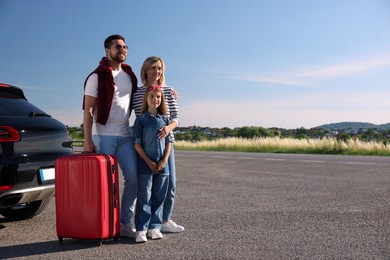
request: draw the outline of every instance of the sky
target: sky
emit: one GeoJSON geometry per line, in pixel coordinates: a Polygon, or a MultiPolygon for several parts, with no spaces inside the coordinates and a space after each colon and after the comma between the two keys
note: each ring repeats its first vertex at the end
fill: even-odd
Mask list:
{"type": "Polygon", "coordinates": [[[23,89],[29,101],[68,126],[80,126],[82,122],[82,106],[83,86],[86,76],[96,68],[101,58],[105,55],[103,42],[110,34],[120,34],[124,36],[129,47],[126,63],[130,65],[138,77],[143,61],[150,56],[160,56],[166,63],[166,84],[177,90],[181,117],[180,126],[225,127],[233,128],[246,126],[273,127],[292,129],[303,127],[310,128],[330,123],[345,122],[366,122],[376,124],[390,123],[390,1],[384,0],[240,0],[148,0],[144,1],[90,0],[0,0],[0,82],[16,85],[23,89]]]}

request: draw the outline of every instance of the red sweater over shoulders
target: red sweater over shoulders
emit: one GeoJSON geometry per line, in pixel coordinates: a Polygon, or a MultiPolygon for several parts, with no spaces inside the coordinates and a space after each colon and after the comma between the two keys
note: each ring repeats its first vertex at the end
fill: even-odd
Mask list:
{"type": "MultiPolygon", "coordinates": [[[[87,81],[90,76],[95,73],[98,75],[98,85],[97,108],[97,115],[96,122],[105,125],[108,119],[109,114],[113,99],[114,89],[115,84],[112,73],[112,68],[108,64],[108,59],[105,57],[103,57],[98,66],[93,72],[89,74],[84,83],[84,90],[87,81]]],[[[129,65],[122,63],[121,66],[122,70],[126,72],[130,76],[132,85],[132,90],[130,100],[130,106],[129,108],[132,112],[133,101],[132,97],[137,89],[137,79],[132,69],[129,65]]],[[[85,107],[85,97],[83,97],[83,111],[85,107]]]]}

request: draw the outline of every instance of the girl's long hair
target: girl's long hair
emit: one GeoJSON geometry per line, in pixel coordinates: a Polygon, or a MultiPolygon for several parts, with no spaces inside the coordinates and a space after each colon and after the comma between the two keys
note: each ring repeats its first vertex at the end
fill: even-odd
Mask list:
{"type": "Polygon", "coordinates": [[[157,109],[158,113],[162,115],[166,115],[168,114],[168,110],[166,104],[164,94],[160,85],[152,85],[154,86],[147,87],[147,88],[143,97],[142,109],[142,113],[146,111],[148,111],[148,105],[147,100],[148,96],[152,90],[153,91],[160,92],[161,94],[161,103],[159,107],[157,109]]]}

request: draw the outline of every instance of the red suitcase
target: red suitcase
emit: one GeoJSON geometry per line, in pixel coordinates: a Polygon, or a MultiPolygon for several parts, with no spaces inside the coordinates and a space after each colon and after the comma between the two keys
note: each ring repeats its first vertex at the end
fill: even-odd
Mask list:
{"type": "Polygon", "coordinates": [[[57,235],[60,243],[62,243],[64,238],[89,239],[96,239],[97,246],[101,245],[103,240],[111,238],[118,239],[120,230],[120,205],[119,196],[118,163],[114,156],[102,154],[76,154],[58,158],[55,162],[55,192],[56,214],[56,225],[57,235]]]}

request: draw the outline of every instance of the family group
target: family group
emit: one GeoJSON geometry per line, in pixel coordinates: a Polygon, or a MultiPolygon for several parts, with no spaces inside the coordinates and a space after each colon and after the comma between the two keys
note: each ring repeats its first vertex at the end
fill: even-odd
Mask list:
{"type": "Polygon", "coordinates": [[[175,223],[172,218],[176,188],[176,176],[173,129],[178,126],[180,118],[177,100],[177,91],[165,85],[165,62],[159,57],[155,56],[147,57],[141,68],[140,76],[142,84],[138,85],[137,78],[130,65],[124,63],[127,57],[128,47],[123,36],[116,34],[108,37],[104,42],[105,55],[101,60],[98,67],[85,79],[83,102],[84,153],[101,153],[114,155],[117,159],[123,174],[124,180],[123,192],[121,200],[120,235],[135,238],[135,242],[145,242],[149,239],[162,239],[164,232],[176,233],[184,231],[184,227],[175,223]],[[130,126],[130,116],[133,110],[136,116],[133,126],[130,126]]]}

